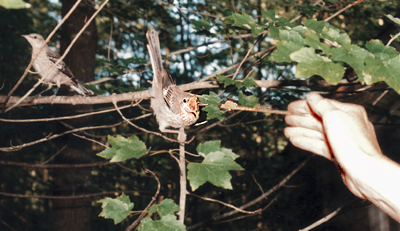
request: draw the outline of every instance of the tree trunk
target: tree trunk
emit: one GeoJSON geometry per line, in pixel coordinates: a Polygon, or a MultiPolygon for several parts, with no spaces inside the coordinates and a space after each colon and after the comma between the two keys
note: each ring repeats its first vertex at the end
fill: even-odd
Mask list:
{"type": "MultiPolygon", "coordinates": [[[[95,22],[92,22],[86,29],[70,50],[64,61],[70,68],[76,78],[82,82],[86,82],[94,80],[95,58],[97,43],[97,30],[95,22]]],[[[91,202],[92,198],[80,198],[78,199],[61,199],[53,200],[53,219],[52,229],[57,231],[84,230],[90,230],[91,220],[91,202]]],[[[81,195],[87,193],[91,183],[91,169],[87,168],[79,169],[62,169],[54,171],[55,176],[54,195],[63,196],[81,195]]],[[[71,135],[58,140],[59,149],[66,145],[68,146],[56,158],[54,163],[63,164],[79,164],[92,162],[93,154],[91,147],[91,143],[71,135]]],[[[63,53],[87,20],[94,12],[93,8],[81,3],[61,28],[61,53],[63,53]]],[[[57,110],[56,114],[63,115],[79,114],[79,112],[91,110],[91,106],[69,106],[63,105],[54,108],[57,110]]],[[[65,121],[69,124],[75,127],[81,127],[86,126],[90,123],[91,117],[86,117],[79,119],[65,121]]],[[[62,16],[66,15],[76,1],[62,0],[62,16]]],[[[60,89],[64,94],[66,89],[60,89]]]]}

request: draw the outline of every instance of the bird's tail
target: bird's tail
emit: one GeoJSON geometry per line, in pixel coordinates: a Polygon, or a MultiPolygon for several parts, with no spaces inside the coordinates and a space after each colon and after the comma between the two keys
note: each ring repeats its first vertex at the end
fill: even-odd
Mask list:
{"type": "Polygon", "coordinates": [[[88,89],[78,82],[73,82],[75,83],[69,86],[79,94],[84,96],[93,95],[94,95],[94,92],[89,89],[88,89]]]}
{"type": "Polygon", "coordinates": [[[160,44],[158,34],[155,30],[150,30],[152,31],[147,32],[146,37],[147,37],[149,44],[148,42],[147,48],[149,52],[153,73],[152,87],[153,91],[152,90],[153,97],[156,95],[160,94],[161,97],[163,88],[167,87],[173,83],[173,81],[166,71],[164,69],[162,63],[162,59],[161,55],[160,44]]]}

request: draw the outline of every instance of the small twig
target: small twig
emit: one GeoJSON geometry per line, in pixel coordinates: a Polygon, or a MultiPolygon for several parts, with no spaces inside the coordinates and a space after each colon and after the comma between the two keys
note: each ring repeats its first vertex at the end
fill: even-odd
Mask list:
{"type": "Polygon", "coordinates": [[[333,212],[329,214],[323,218],[319,220],[307,227],[303,229],[298,230],[300,231],[308,231],[326,222],[331,219],[331,218],[335,216],[341,211],[343,207],[340,207],[338,208],[333,212]]]}
{"type": "MultiPolygon", "coordinates": [[[[295,174],[302,168],[303,168],[308,161],[312,156],[310,156],[305,160],[289,174],[281,181],[267,192],[262,194],[262,195],[251,201],[239,207],[239,209],[245,209],[261,201],[266,198],[282,186],[295,174]]],[[[213,217],[213,221],[220,220],[238,213],[238,211],[237,210],[233,210],[226,213],[213,217]]],[[[192,229],[203,226],[206,222],[202,222],[191,226],[190,229],[192,229]]],[[[188,229],[189,231],[189,226],[188,229]]]]}
{"type": "MultiPolygon", "coordinates": [[[[218,222],[214,222],[218,224],[230,222],[237,220],[243,219],[254,216],[260,213],[255,213],[256,214],[251,214],[239,216],[231,219],[225,220],[218,222]]],[[[278,196],[277,196],[273,198],[266,206],[262,208],[260,212],[261,213],[271,206],[273,202],[277,201],[278,196]]]]}
{"type": "Polygon", "coordinates": [[[330,21],[330,20],[338,15],[344,11],[356,5],[357,4],[361,3],[364,1],[362,0],[358,0],[356,1],[352,3],[351,3],[345,7],[329,17],[324,20],[324,22],[326,22],[330,21]]]}
{"type": "Polygon", "coordinates": [[[263,188],[261,186],[257,181],[253,173],[252,176],[255,182],[259,188],[262,193],[263,195],[264,193],[263,188]]]}
{"type": "Polygon", "coordinates": [[[397,34],[389,40],[387,44],[386,45],[386,46],[390,46],[391,43],[400,36],[400,33],[397,34]]]}
{"type": "Polygon", "coordinates": [[[63,151],[68,145],[68,143],[66,143],[63,147],[52,156],[46,161],[41,164],[45,165],[46,164],[53,159],[63,151]]]}
{"type": "MultiPolygon", "coordinates": [[[[22,119],[17,120],[11,119],[6,119],[0,118],[0,121],[5,122],[15,122],[19,123],[30,122],[45,122],[61,120],[66,120],[79,118],[89,116],[94,115],[111,112],[118,110],[114,108],[110,109],[102,110],[100,111],[87,113],[75,115],[73,116],[68,116],[51,118],[31,119],[22,119]]],[[[125,109],[133,106],[131,105],[127,105],[125,106],[119,107],[119,109],[125,109]]]]}
{"type": "Polygon", "coordinates": [[[240,106],[236,103],[230,100],[227,100],[225,103],[220,106],[221,109],[225,109],[228,111],[234,110],[239,111],[245,111],[256,112],[269,113],[276,114],[285,115],[289,114],[289,112],[284,110],[273,110],[266,106],[258,105],[252,108],[248,107],[240,106]]]}
{"type": "Polygon", "coordinates": [[[114,191],[97,193],[85,194],[80,195],[62,196],[48,196],[44,195],[26,194],[17,194],[2,192],[0,192],[0,195],[5,196],[19,198],[30,198],[49,199],[64,199],[68,200],[80,198],[94,197],[98,196],[107,195],[112,195],[126,193],[131,193],[146,192],[148,191],[143,191],[133,190],[131,191],[114,191]]]}
{"type": "Polygon", "coordinates": [[[104,148],[108,148],[107,146],[100,142],[96,140],[88,138],[87,137],[78,135],[78,134],[73,133],[71,134],[77,137],[87,140],[100,145],[101,146],[106,147],[104,148]]]}
{"type": "Polygon", "coordinates": [[[132,230],[139,225],[139,223],[144,217],[148,215],[148,213],[147,213],[156,200],[159,194],[161,186],[160,182],[157,176],[151,171],[147,169],[144,169],[145,173],[152,175],[152,176],[157,182],[157,190],[155,194],[150,202],[138,218],[129,226],[124,230],[126,231],[130,231],[132,230]]]}
{"type": "Polygon", "coordinates": [[[261,211],[261,209],[258,209],[254,211],[246,211],[230,204],[214,199],[210,198],[203,197],[192,193],[187,193],[190,195],[194,196],[203,200],[217,203],[221,204],[225,206],[233,209],[239,212],[247,214],[251,214],[260,213],[261,211]]]}
{"type": "Polygon", "coordinates": [[[38,140],[16,146],[4,147],[0,147],[0,151],[9,152],[13,151],[17,151],[23,148],[27,147],[43,142],[72,133],[79,132],[87,130],[101,129],[106,128],[115,127],[125,123],[125,121],[110,125],[91,126],[73,129],[62,133],[49,136],[46,137],[38,140]]]}

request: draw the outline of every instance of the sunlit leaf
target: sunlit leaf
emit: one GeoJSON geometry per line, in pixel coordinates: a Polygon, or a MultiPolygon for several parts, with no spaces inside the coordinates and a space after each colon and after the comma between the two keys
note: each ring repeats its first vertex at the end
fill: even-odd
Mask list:
{"type": "Polygon", "coordinates": [[[154,221],[149,217],[145,218],[141,220],[141,224],[139,227],[138,231],[186,231],[186,227],[178,220],[177,219],[175,215],[174,215],[169,214],[164,216],[159,220],[154,221]]]}
{"type": "Polygon", "coordinates": [[[290,55],[291,59],[299,63],[297,66],[296,77],[306,77],[304,78],[310,77],[314,75],[318,75],[326,79],[329,83],[336,84],[342,79],[344,72],[344,67],[340,63],[336,63],[332,62],[329,58],[316,54],[314,48],[303,48],[300,50],[295,52],[290,55]]]}
{"type": "Polygon", "coordinates": [[[119,135],[113,137],[109,135],[108,138],[108,142],[113,146],[110,148],[108,148],[101,152],[97,154],[97,155],[107,159],[111,159],[110,162],[120,162],[130,158],[139,158],[148,152],[145,143],[140,140],[137,136],[132,136],[127,139],[119,135]]]}
{"type": "Polygon", "coordinates": [[[235,22],[231,25],[244,29],[251,30],[253,37],[257,37],[259,34],[263,32],[264,28],[264,26],[258,25],[251,16],[250,16],[246,14],[239,14],[235,13],[228,17],[226,17],[233,20],[235,22]]]}
{"type": "Polygon", "coordinates": [[[188,170],[188,175],[187,177],[190,182],[191,187],[193,191],[208,181],[216,186],[222,187],[226,189],[233,189],[230,181],[232,177],[229,172],[231,170],[244,170],[241,166],[234,161],[238,156],[229,149],[221,148],[219,141],[208,141],[198,146],[197,150],[204,159],[202,163],[192,163],[187,166],[188,170]]]}
{"type": "Polygon", "coordinates": [[[238,97],[239,97],[239,104],[241,104],[243,106],[252,108],[252,107],[256,106],[259,102],[259,98],[252,94],[247,96],[242,92],[241,92],[238,97]]]}
{"type": "Polygon", "coordinates": [[[123,193],[122,195],[114,199],[108,197],[104,199],[99,200],[98,203],[102,203],[102,207],[103,209],[101,213],[98,215],[108,219],[113,219],[115,224],[119,223],[120,222],[126,218],[130,213],[134,206],[134,205],[130,200],[128,196],[123,193]]]}
{"type": "Polygon", "coordinates": [[[161,217],[168,215],[168,214],[173,215],[180,210],[179,206],[171,199],[167,198],[168,199],[164,199],[160,204],[155,204],[150,207],[149,212],[150,215],[155,212],[157,211],[158,215],[161,217]]]}
{"type": "Polygon", "coordinates": [[[0,6],[1,6],[7,9],[17,9],[30,8],[31,6],[32,5],[28,3],[21,0],[0,0],[0,6]]]}

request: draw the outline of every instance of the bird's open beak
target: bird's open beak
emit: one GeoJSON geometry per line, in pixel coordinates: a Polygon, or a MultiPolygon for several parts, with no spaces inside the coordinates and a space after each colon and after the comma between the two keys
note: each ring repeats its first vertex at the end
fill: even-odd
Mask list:
{"type": "Polygon", "coordinates": [[[194,96],[189,100],[189,106],[190,110],[195,111],[199,110],[198,109],[198,100],[196,95],[192,95],[194,96]]]}

